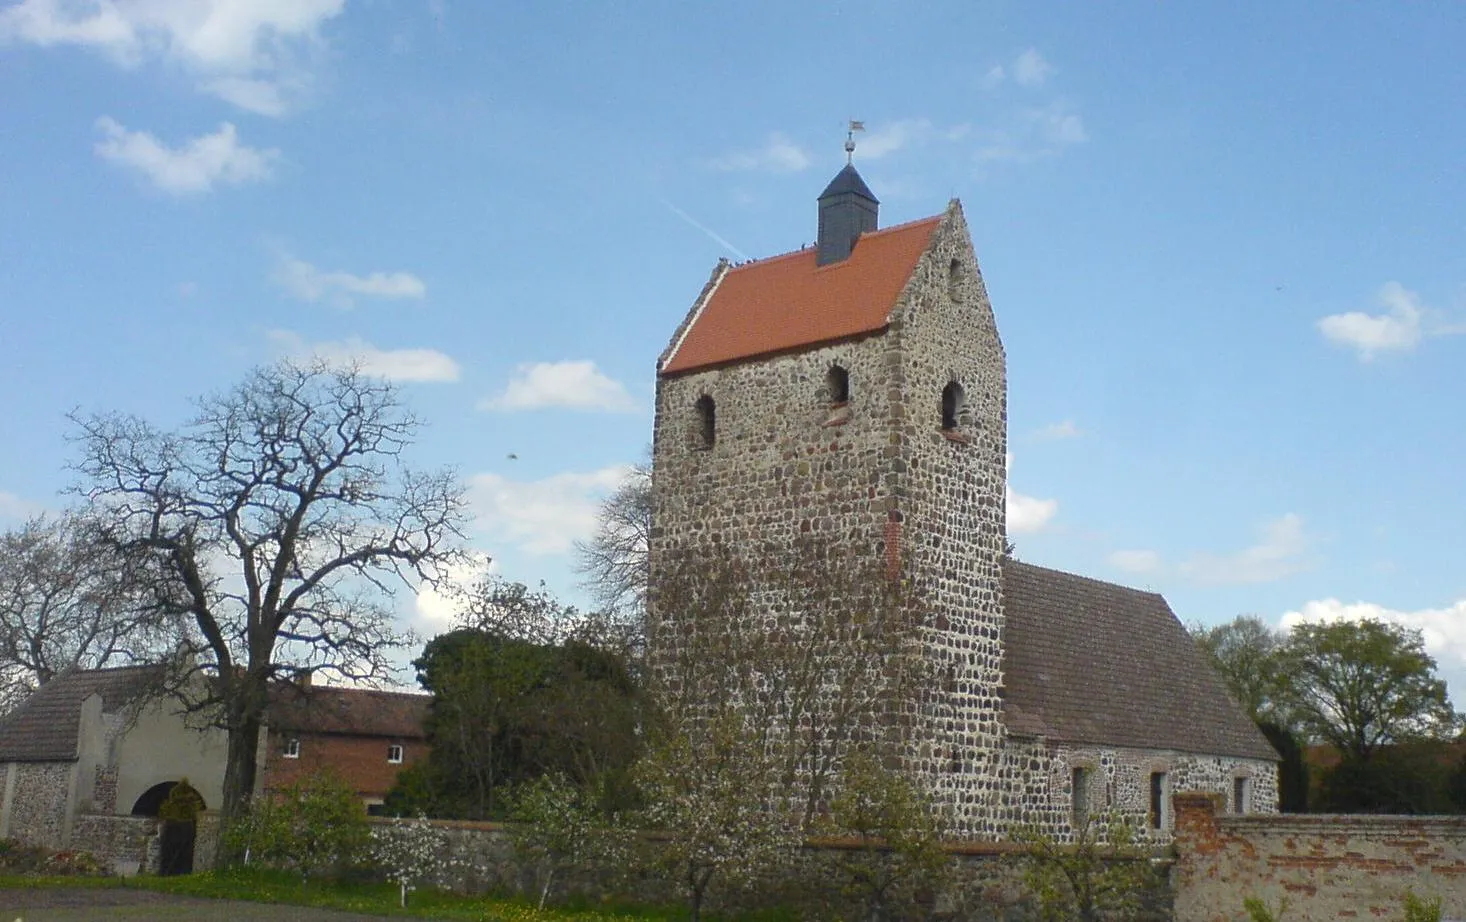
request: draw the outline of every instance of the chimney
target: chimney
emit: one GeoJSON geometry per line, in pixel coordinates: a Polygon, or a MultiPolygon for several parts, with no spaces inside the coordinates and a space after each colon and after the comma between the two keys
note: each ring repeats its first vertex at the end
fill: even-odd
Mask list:
{"type": "Polygon", "coordinates": [[[843,261],[850,256],[860,234],[876,230],[878,226],[878,202],[852,164],[848,163],[828,185],[818,200],[818,245],[817,266],[843,261]]]}

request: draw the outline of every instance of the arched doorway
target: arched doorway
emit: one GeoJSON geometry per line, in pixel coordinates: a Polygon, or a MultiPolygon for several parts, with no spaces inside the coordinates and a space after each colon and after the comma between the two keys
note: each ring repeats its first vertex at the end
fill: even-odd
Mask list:
{"type": "Polygon", "coordinates": [[[196,817],[205,807],[202,797],[185,780],[181,782],[162,782],[146,790],[135,802],[132,815],[159,817],[159,874],[163,876],[187,874],[192,872],[196,831],[196,817]]]}
{"type": "Polygon", "coordinates": [[[157,817],[161,806],[178,782],[174,781],[166,781],[155,785],[143,792],[136,801],[131,811],[131,815],[157,817]]]}

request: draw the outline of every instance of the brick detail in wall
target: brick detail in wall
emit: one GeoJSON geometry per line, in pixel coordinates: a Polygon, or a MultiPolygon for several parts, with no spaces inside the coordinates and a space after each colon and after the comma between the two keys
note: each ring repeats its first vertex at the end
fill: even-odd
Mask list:
{"type": "Polygon", "coordinates": [[[280,790],[327,767],[365,798],[381,798],[394,786],[398,773],[426,756],[427,745],[424,741],[322,734],[293,734],[300,741],[299,758],[285,758],[282,751],[285,741],[293,735],[283,731],[269,735],[263,785],[266,790],[280,790]],[[403,747],[403,760],[401,764],[388,763],[388,748],[391,744],[403,747]]]}
{"type": "Polygon", "coordinates": [[[1309,815],[1232,816],[1223,814],[1223,798],[1213,794],[1193,793],[1174,796],[1176,864],[1174,868],[1175,922],[1222,922],[1244,917],[1242,900],[1257,896],[1275,908],[1286,899],[1289,922],[1320,922],[1351,918],[1401,918],[1406,890],[1424,898],[1441,897],[1444,919],[1466,918],[1466,817],[1426,817],[1309,815]]]}

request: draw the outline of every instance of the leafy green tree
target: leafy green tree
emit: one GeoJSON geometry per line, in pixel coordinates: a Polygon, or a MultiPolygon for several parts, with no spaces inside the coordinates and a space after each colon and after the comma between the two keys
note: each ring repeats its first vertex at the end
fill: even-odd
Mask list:
{"type": "Polygon", "coordinates": [[[419,683],[434,695],[426,728],[431,748],[428,759],[401,776],[387,803],[389,812],[475,819],[504,817],[508,808],[503,792],[547,773],[563,774],[581,789],[607,792],[613,807],[629,783],[625,778],[637,751],[638,689],[621,653],[580,640],[576,613],[542,592],[531,592],[521,585],[495,583],[479,588],[485,595],[463,620],[473,623],[432,639],[416,663],[419,683]]]}
{"type": "Polygon", "coordinates": [[[1303,749],[1294,733],[1284,725],[1270,720],[1257,723],[1259,729],[1267,738],[1281,758],[1278,770],[1278,806],[1280,811],[1287,813],[1303,813],[1309,810],[1310,771],[1303,749]]]}
{"type": "Polygon", "coordinates": [[[854,750],[846,756],[839,778],[840,792],[831,800],[829,812],[815,828],[822,834],[840,840],[832,853],[834,866],[844,880],[844,891],[864,904],[868,921],[877,922],[887,919],[893,902],[913,902],[920,888],[934,886],[950,863],[950,854],[942,847],[943,812],[927,792],[907,774],[890,768],[868,750],[854,750]]]}
{"type": "Polygon", "coordinates": [[[1466,814],[1466,754],[1463,754],[1453,768],[1447,780],[1447,795],[1450,799],[1454,808],[1453,812],[1466,814]]]}
{"type": "Polygon", "coordinates": [[[1323,772],[1317,794],[1316,811],[1336,813],[1436,814],[1452,812],[1453,806],[1449,791],[1450,768],[1447,743],[1428,740],[1383,746],[1367,761],[1356,758],[1345,758],[1323,772]]]}
{"type": "Polygon", "coordinates": [[[1254,722],[1278,721],[1282,686],[1279,659],[1283,641],[1281,636],[1256,616],[1242,615],[1227,623],[1210,627],[1197,624],[1190,628],[1193,639],[1226,683],[1234,698],[1254,722]]]}
{"type": "Polygon", "coordinates": [[[1025,883],[1037,899],[1041,916],[1047,922],[1067,922],[1072,919],[1095,922],[1103,917],[1132,918],[1143,903],[1147,892],[1162,882],[1149,859],[1151,855],[1138,836],[1135,827],[1116,813],[1108,816],[1084,816],[1076,825],[1073,844],[1062,844],[1031,829],[1015,831],[1014,839],[1027,847],[1025,883]]]}
{"type": "Polygon", "coordinates": [[[1435,676],[1436,662],[1425,650],[1420,632],[1376,620],[1301,623],[1292,630],[1279,656],[1280,672],[1286,679],[1283,693],[1289,715],[1307,737],[1334,745],[1347,761],[1368,762],[1382,746],[1407,741],[1453,736],[1459,721],[1448,701],[1445,682],[1435,676]]]}

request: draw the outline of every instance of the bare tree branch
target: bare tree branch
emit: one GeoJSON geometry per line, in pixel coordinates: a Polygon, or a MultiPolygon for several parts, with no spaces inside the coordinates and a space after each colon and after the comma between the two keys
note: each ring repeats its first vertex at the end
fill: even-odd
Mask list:
{"type": "Polygon", "coordinates": [[[388,655],[408,639],[396,630],[386,600],[395,589],[433,581],[442,567],[455,559],[465,513],[462,487],[451,473],[422,474],[408,469],[400,458],[419,427],[390,384],[349,368],[283,363],[257,370],[234,389],[199,400],[195,417],[176,432],[161,432],[138,418],[121,415],[73,416],[82,450],[78,491],[105,522],[111,545],[146,558],[152,604],[158,612],[189,618],[202,640],[183,649],[193,672],[205,672],[212,681],[187,685],[206,692],[188,702],[194,709],[209,710],[230,735],[224,810],[230,816],[244,807],[254,787],[255,752],[270,680],[286,671],[307,668],[358,681],[379,680],[394,670],[388,655]]]}

